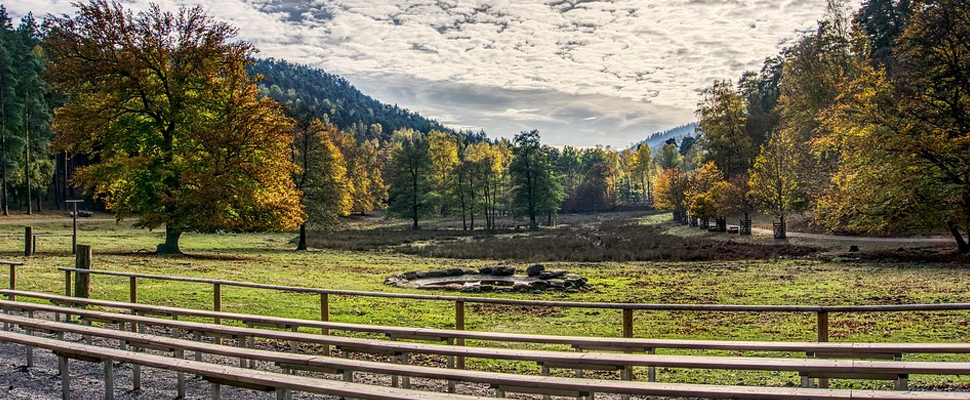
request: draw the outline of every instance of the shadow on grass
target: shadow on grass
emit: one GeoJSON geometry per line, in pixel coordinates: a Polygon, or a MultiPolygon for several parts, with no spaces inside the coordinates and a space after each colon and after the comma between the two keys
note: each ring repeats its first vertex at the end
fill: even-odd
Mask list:
{"type": "Polygon", "coordinates": [[[240,261],[259,260],[261,257],[253,255],[232,254],[212,253],[193,253],[171,254],[161,254],[142,249],[133,251],[121,250],[115,250],[99,251],[97,254],[119,256],[142,257],[150,257],[172,259],[204,260],[215,261],[240,261]]]}
{"type": "Polygon", "coordinates": [[[419,230],[415,231],[386,229],[352,230],[316,235],[309,241],[313,247],[357,251],[371,251],[378,250],[441,258],[506,260],[526,262],[557,261],[592,262],[617,261],[689,261],[794,258],[816,255],[819,250],[813,247],[774,243],[764,244],[700,237],[683,237],[665,233],[666,227],[658,225],[641,225],[636,219],[618,219],[579,223],[534,231],[509,230],[498,232],[447,230],[419,230]]]}

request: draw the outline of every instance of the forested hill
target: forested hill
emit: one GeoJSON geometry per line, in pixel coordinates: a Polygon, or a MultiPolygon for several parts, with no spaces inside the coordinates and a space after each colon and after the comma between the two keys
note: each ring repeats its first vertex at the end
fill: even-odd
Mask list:
{"type": "Polygon", "coordinates": [[[685,136],[696,134],[698,123],[696,122],[686,124],[660,132],[656,132],[650,135],[643,141],[640,143],[645,143],[652,148],[660,148],[668,139],[673,138],[679,141],[685,136]]]}
{"type": "Polygon", "coordinates": [[[324,115],[340,129],[352,132],[360,139],[370,139],[375,138],[381,141],[387,141],[396,129],[412,129],[423,132],[428,132],[432,130],[450,131],[439,123],[397,106],[384,104],[362,93],[345,79],[339,76],[311,67],[274,59],[255,59],[248,69],[250,74],[259,74],[264,77],[259,83],[262,92],[282,104],[288,104],[292,114],[309,109],[318,117],[322,119],[324,115]],[[375,129],[374,124],[380,125],[380,129],[375,129]]]}

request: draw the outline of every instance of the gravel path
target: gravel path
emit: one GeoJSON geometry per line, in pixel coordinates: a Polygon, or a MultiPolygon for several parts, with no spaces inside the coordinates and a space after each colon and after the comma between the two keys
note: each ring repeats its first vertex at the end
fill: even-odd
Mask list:
{"type": "MultiPolygon", "coordinates": [[[[60,399],[61,379],[58,373],[57,358],[52,352],[45,350],[34,350],[34,367],[25,369],[26,351],[24,346],[0,342],[0,400],[35,400],[60,399]]],[[[116,400],[170,400],[176,398],[176,373],[145,367],[142,371],[142,390],[132,391],[132,367],[127,364],[114,364],[116,400]]],[[[71,376],[71,400],[104,400],[103,364],[71,360],[69,364],[71,376]]],[[[276,394],[226,386],[222,386],[223,399],[239,400],[276,399],[276,394]]],[[[198,377],[186,377],[186,399],[210,399],[210,383],[198,377]]],[[[412,389],[445,392],[447,385],[446,381],[415,378],[411,378],[412,389]]],[[[456,387],[458,393],[489,397],[493,394],[486,384],[458,383],[456,387]]],[[[389,386],[391,381],[389,376],[357,372],[354,382],[389,386]]],[[[204,354],[203,361],[238,366],[238,359],[204,354]]],[[[294,392],[293,399],[338,399],[332,396],[294,392]]],[[[281,344],[257,341],[256,347],[274,350],[284,348],[281,344]]],[[[539,400],[542,396],[521,394],[508,394],[509,398],[539,400]]],[[[116,347],[118,342],[94,338],[94,345],[116,347]]],[[[300,372],[301,375],[309,375],[337,380],[342,376],[300,372]]],[[[258,369],[279,372],[275,365],[259,362],[258,369]]],[[[597,394],[596,400],[619,400],[619,395],[597,394]]],[[[66,339],[80,342],[82,338],[78,335],[67,334],[66,339]]],[[[194,359],[193,352],[186,352],[186,358],[194,359]]],[[[427,360],[428,364],[438,364],[441,360],[427,360]]],[[[168,335],[166,332],[149,332],[168,335]]]]}

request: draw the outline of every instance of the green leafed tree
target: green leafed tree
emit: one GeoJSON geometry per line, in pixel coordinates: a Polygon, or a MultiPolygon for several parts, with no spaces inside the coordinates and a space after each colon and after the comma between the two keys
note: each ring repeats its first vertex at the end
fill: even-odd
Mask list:
{"type": "Polygon", "coordinates": [[[547,152],[543,148],[540,142],[540,136],[537,130],[519,133],[514,137],[512,150],[513,156],[509,169],[512,181],[512,210],[514,215],[519,217],[528,218],[530,229],[538,229],[537,217],[544,215],[550,215],[558,211],[564,197],[562,186],[556,177],[547,152]]]}
{"type": "Polygon", "coordinates": [[[294,163],[301,168],[292,175],[297,188],[301,193],[301,201],[305,214],[304,221],[301,225],[297,250],[307,250],[306,231],[307,225],[323,230],[333,230],[339,221],[339,217],[348,215],[352,206],[351,193],[346,164],[343,155],[334,143],[333,138],[341,134],[332,126],[326,126],[320,120],[307,115],[308,120],[298,121],[293,131],[293,141],[291,145],[291,153],[294,163]]]}
{"type": "Polygon", "coordinates": [[[724,174],[728,178],[745,173],[751,165],[756,153],[755,141],[746,129],[747,117],[746,103],[740,92],[728,81],[716,81],[705,93],[704,99],[699,105],[697,112],[699,119],[699,127],[704,133],[700,140],[706,152],[705,159],[714,162],[724,174]]]}
{"type": "Polygon", "coordinates": [[[22,41],[12,25],[5,8],[0,4],[0,207],[3,215],[8,215],[9,205],[10,178],[17,170],[24,146],[22,126],[23,126],[25,104],[23,96],[18,95],[18,88],[20,79],[18,62],[25,50],[22,41]]]}
{"type": "Polygon", "coordinates": [[[260,99],[258,89],[244,69],[254,50],[250,44],[235,39],[235,29],[206,15],[201,8],[181,8],[176,12],[167,12],[154,5],[136,15],[118,3],[100,0],[78,5],[77,15],[51,18],[45,44],[51,64],[47,76],[55,89],[68,94],[71,100],[56,112],[53,124],[60,137],[55,138],[58,149],[85,154],[95,162],[78,170],[73,183],[103,199],[119,219],[137,214],[138,225],[152,229],[164,226],[166,239],[156,250],[161,253],[178,253],[182,232],[293,230],[303,221],[298,192],[290,176],[296,167],[289,158],[292,122],[272,99],[260,99]]]}
{"type": "Polygon", "coordinates": [[[432,190],[434,168],[429,141],[427,135],[416,131],[396,131],[392,137],[392,147],[388,169],[388,174],[390,178],[390,202],[388,210],[392,215],[412,221],[412,229],[420,229],[419,221],[423,218],[434,215],[437,210],[437,195],[432,190]]]}
{"type": "Polygon", "coordinates": [[[953,0],[913,2],[913,15],[896,44],[897,65],[892,77],[882,68],[863,67],[864,73],[845,83],[839,101],[822,120],[832,134],[826,144],[841,149],[843,162],[839,170],[832,178],[832,186],[819,203],[819,218],[829,229],[856,232],[899,232],[942,229],[949,229],[960,251],[970,252],[970,244],[964,232],[970,232],[970,91],[970,52],[966,40],[970,32],[970,15],[964,2],[953,0]]]}
{"type": "Polygon", "coordinates": [[[766,144],[762,148],[752,168],[749,184],[763,211],[778,219],[784,231],[786,215],[804,207],[805,197],[802,180],[802,169],[805,165],[804,158],[805,151],[798,148],[802,145],[794,130],[783,129],[774,133],[766,144]]]}
{"type": "Polygon", "coordinates": [[[21,20],[16,32],[22,50],[17,58],[17,68],[19,75],[17,86],[18,96],[22,98],[23,106],[23,115],[21,133],[24,142],[22,158],[15,177],[22,194],[27,214],[32,214],[35,202],[38,209],[41,205],[41,198],[46,192],[54,172],[54,163],[50,151],[51,130],[50,126],[51,108],[49,104],[50,90],[47,84],[42,78],[46,68],[38,26],[32,15],[28,14],[21,20]]]}

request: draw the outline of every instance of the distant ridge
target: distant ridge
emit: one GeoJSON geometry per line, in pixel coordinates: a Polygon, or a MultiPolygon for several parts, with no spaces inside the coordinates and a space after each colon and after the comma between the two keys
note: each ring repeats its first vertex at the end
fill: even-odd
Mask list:
{"type": "Polygon", "coordinates": [[[637,145],[646,143],[651,149],[662,147],[663,145],[668,139],[673,138],[679,143],[684,136],[698,136],[698,122],[692,122],[663,131],[652,133],[644,140],[638,143],[637,145]]]}
{"type": "Polygon", "coordinates": [[[248,70],[251,75],[261,74],[263,78],[258,84],[263,94],[287,106],[290,115],[308,110],[317,118],[326,118],[339,129],[351,132],[359,139],[376,139],[382,142],[388,141],[395,130],[410,129],[426,133],[432,130],[453,132],[438,122],[397,106],[385,104],[361,92],[344,78],[307,65],[297,65],[284,60],[271,59],[254,59],[248,70]],[[380,125],[380,129],[372,129],[375,124],[380,125]]]}

